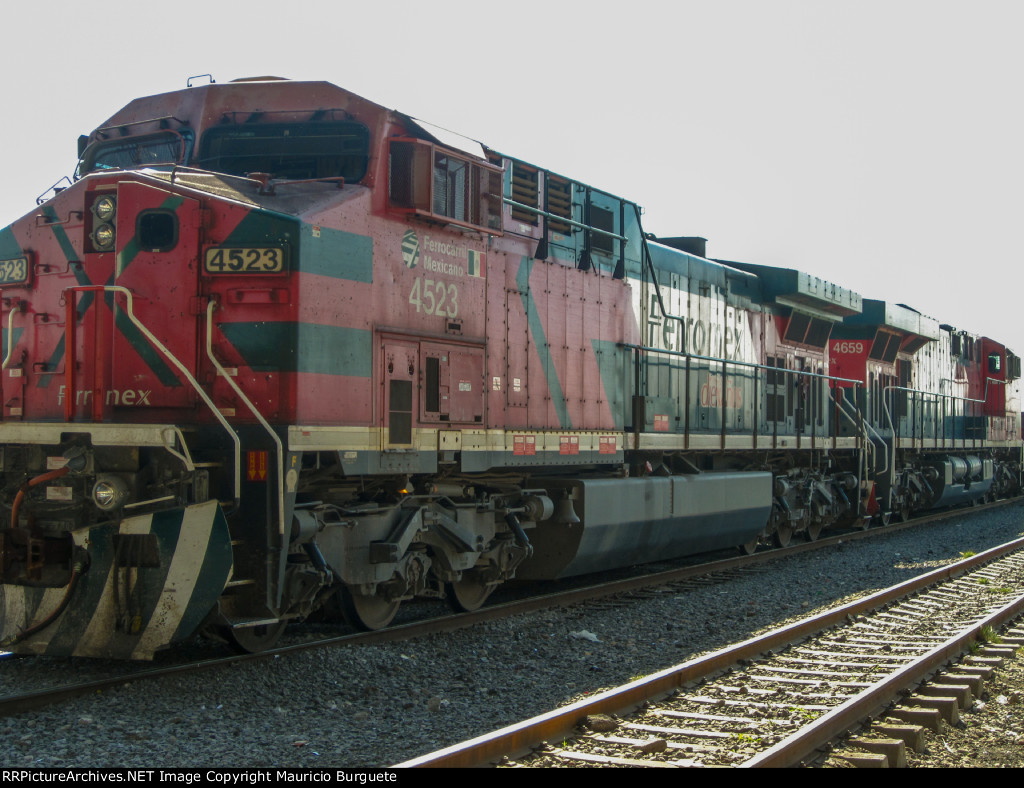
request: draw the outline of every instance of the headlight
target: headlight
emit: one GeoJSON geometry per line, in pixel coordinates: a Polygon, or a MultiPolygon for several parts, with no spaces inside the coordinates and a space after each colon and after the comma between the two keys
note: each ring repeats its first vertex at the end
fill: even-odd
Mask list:
{"type": "Polygon", "coordinates": [[[110,222],[114,219],[116,212],[116,200],[113,196],[107,195],[98,197],[94,202],[92,207],[92,211],[97,218],[102,222],[110,222]]]}
{"type": "Polygon", "coordinates": [[[102,476],[97,479],[92,491],[92,497],[96,506],[103,511],[108,511],[118,508],[123,505],[128,498],[129,492],[126,484],[121,478],[114,476],[102,476]]]}
{"type": "Polygon", "coordinates": [[[92,236],[95,247],[101,251],[109,251],[113,249],[115,238],[115,232],[113,226],[109,224],[102,224],[94,230],[92,236]]]}

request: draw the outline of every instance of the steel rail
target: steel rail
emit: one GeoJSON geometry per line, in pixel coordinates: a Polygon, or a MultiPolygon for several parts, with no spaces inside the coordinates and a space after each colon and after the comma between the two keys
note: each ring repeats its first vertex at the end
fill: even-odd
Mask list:
{"type": "MultiPolygon", "coordinates": [[[[1024,611],[1024,595],[938,646],[923,656],[878,682],[858,695],[855,699],[837,707],[764,752],[740,765],[744,768],[793,766],[818,748],[853,728],[866,717],[878,712],[903,690],[913,687],[944,666],[959,659],[971,644],[980,639],[984,627],[998,627],[1020,616],[1024,611]]],[[[1024,540],[1017,541],[1024,547],[1024,540]]]]}
{"type": "MultiPolygon", "coordinates": [[[[575,736],[575,728],[581,720],[590,715],[630,713],[642,703],[666,695],[693,681],[721,671],[737,663],[792,644],[852,617],[885,605],[936,583],[954,578],[976,567],[1024,547],[1024,537],[868,596],[699,658],[681,664],[615,689],[463,743],[398,764],[394,768],[451,767],[473,767],[491,764],[506,756],[515,757],[527,753],[543,742],[575,736]]],[[[892,692],[887,679],[870,693],[868,699],[848,713],[841,708],[823,716],[812,732],[796,734],[786,746],[780,744],[748,763],[753,766],[775,766],[790,765],[847,728],[879,705],[883,693],[892,692]]],[[[941,645],[927,655],[927,664],[938,666],[960,652],[956,644],[970,640],[975,631],[941,645]]],[[[992,619],[1002,621],[1024,610],[1024,597],[1000,610],[992,619]]],[[[907,676],[900,676],[895,683],[911,681],[907,676]]]]}

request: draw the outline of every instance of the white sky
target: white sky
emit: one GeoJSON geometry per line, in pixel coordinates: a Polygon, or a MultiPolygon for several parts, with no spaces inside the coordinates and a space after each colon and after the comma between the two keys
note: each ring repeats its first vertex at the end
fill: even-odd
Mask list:
{"type": "Polygon", "coordinates": [[[645,229],[660,235],[705,235],[709,256],[797,268],[874,298],[905,303],[944,322],[998,339],[1024,355],[1018,232],[1024,197],[1024,104],[1022,100],[1024,4],[1017,0],[858,0],[634,0],[630,3],[513,0],[509,2],[321,0],[145,3],[115,0],[93,3],[53,0],[45,4],[14,3],[4,11],[5,44],[0,53],[5,121],[0,127],[5,162],[0,193],[0,227],[32,209],[36,197],[74,168],[77,140],[134,97],[183,88],[189,76],[211,72],[218,82],[259,74],[328,81],[521,158],[637,202],[645,208],[645,229]]]}

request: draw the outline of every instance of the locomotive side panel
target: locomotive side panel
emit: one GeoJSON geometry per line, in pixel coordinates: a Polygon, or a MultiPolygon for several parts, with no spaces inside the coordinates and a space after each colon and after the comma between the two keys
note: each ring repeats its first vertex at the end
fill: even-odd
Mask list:
{"type": "MultiPolygon", "coordinates": [[[[633,304],[640,317],[644,345],[651,351],[643,358],[638,423],[643,432],[684,434],[688,432],[713,434],[751,432],[755,425],[755,382],[761,359],[759,348],[759,321],[752,306],[730,296],[724,269],[680,253],[653,247],[653,268],[658,278],[658,287],[646,282],[636,287],[633,304]]],[[[757,406],[758,413],[763,417],[763,406],[757,406]]]]}
{"type": "MultiPolygon", "coordinates": [[[[334,216],[322,216],[303,223],[301,230],[301,254],[298,267],[299,283],[294,297],[301,306],[296,349],[301,382],[296,391],[296,423],[307,426],[346,425],[365,436],[378,411],[373,406],[375,388],[372,381],[374,350],[372,308],[375,299],[373,257],[375,246],[373,238],[356,227],[345,230],[327,224],[334,216]]],[[[368,202],[368,195],[361,194],[348,202],[368,202]]]]}

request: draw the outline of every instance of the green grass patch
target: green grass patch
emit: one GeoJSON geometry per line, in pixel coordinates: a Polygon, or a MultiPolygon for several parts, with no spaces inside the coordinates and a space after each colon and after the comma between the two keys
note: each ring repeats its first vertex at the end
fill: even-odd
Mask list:
{"type": "Polygon", "coordinates": [[[996,631],[990,626],[984,626],[981,631],[980,636],[981,640],[987,643],[991,643],[995,644],[1002,643],[1002,639],[996,631]]]}

